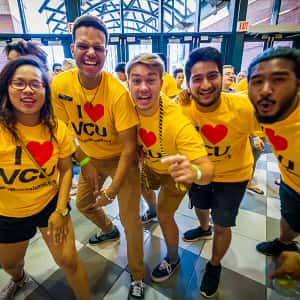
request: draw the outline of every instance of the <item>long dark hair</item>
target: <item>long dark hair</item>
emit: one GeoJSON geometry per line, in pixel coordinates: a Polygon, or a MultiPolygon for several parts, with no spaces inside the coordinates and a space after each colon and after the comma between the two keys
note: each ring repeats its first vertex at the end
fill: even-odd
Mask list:
{"type": "Polygon", "coordinates": [[[16,141],[20,141],[16,127],[16,119],[13,106],[9,98],[8,90],[9,82],[12,78],[18,68],[25,65],[29,65],[37,68],[41,71],[42,75],[42,80],[44,84],[45,92],[45,102],[40,111],[40,119],[41,123],[45,125],[49,130],[51,138],[55,140],[54,132],[57,126],[57,122],[54,117],[53,110],[51,105],[50,88],[47,74],[44,69],[42,65],[33,57],[26,56],[14,59],[5,65],[0,74],[0,124],[10,132],[16,141]]]}

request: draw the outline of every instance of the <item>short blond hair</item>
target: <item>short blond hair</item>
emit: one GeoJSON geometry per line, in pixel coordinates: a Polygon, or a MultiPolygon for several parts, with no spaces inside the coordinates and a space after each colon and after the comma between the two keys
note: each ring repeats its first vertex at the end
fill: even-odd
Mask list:
{"type": "Polygon", "coordinates": [[[158,71],[161,79],[164,73],[164,64],[160,57],[158,55],[150,53],[141,53],[136,56],[128,62],[126,66],[126,70],[127,78],[129,78],[132,68],[138,64],[140,64],[144,65],[153,70],[158,71]]]}

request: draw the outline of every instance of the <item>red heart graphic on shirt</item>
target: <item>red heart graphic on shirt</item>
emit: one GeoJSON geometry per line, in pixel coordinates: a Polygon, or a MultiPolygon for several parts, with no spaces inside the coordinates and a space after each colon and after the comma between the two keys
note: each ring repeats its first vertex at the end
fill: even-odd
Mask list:
{"type": "Polygon", "coordinates": [[[201,131],[204,136],[214,145],[216,144],[225,138],[227,134],[228,130],[224,125],[219,124],[219,125],[214,126],[210,125],[206,125],[202,126],[201,131]]]}
{"type": "Polygon", "coordinates": [[[48,141],[41,143],[33,141],[30,141],[26,146],[26,147],[36,161],[41,167],[51,158],[53,151],[54,148],[52,143],[48,141]]]}
{"type": "Polygon", "coordinates": [[[275,150],[280,151],[285,150],[288,146],[288,141],[283,137],[275,134],[275,131],[269,128],[265,128],[265,132],[268,137],[270,141],[273,145],[275,149],[275,150]]]}
{"type": "Polygon", "coordinates": [[[154,132],[151,131],[147,132],[144,128],[140,128],[139,130],[139,134],[142,140],[146,147],[149,147],[153,145],[153,143],[154,145],[156,141],[156,137],[154,133],[154,132]]]}
{"type": "Polygon", "coordinates": [[[101,104],[96,104],[94,107],[93,104],[88,102],[84,104],[84,109],[85,111],[88,115],[93,121],[93,122],[97,122],[104,114],[104,106],[101,104]]]}

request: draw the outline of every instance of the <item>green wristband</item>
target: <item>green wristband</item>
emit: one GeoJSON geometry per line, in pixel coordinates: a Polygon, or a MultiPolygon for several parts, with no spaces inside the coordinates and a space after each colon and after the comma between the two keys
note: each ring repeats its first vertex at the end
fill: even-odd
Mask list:
{"type": "Polygon", "coordinates": [[[192,164],[192,167],[196,173],[196,177],[195,181],[199,181],[201,179],[202,175],[202,173],[198,166],[194,164],[192,164]]]}
{"type": "Polygon", "coordinates": [[[84,159],[79,162],[80,167],[82,167],[89,163],[91,160],[91,158],[89,157],[85,157],[84,159]]]}
{"type": "Polygon", "coordinates": [[[300,262],[300,253],[297,254],[297,258],[300,262]]]}

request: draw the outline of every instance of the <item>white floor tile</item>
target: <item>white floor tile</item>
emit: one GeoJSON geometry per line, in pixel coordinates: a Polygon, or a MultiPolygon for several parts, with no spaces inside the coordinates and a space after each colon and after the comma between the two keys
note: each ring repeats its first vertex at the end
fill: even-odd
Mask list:
{"type": "MultiPolygon", "coordinates": [[[[222,261],[222,265],[227,268],[251,279],[264,285],[266,280],[265,274],[265,270],[266,260],[264,256],[256,252],[255,248],[257,241],[248,238],[234,233],[233,232],[231,245],[222,261]]],[[[201,256],[207,259],[211,259],[212,244],[212,240],[205,243],[201,256]]]]}
{"type": "Polygon", "coordinates": [[[261,241],[265,240],[266,238],[266,216],[261,215],[254,212],[243,209],[240,209],[237,218],[237,226],[232,228],[232,231],[238,234],[249,238],[254,240],[261,241]]]}
{"type": "Polygon", "coordinates": [[[280,200],[278,198],[268,197],[267,198],[267,216],[276,219],[280,220],[281,216],[280,209],[280,200]]]}
{"type": "Polygon", "coordinates": [[[277,162],[268,161],[267,164],[267,171],[275,172],[279,173],[280,172],[278,166],[277,162]]]}

